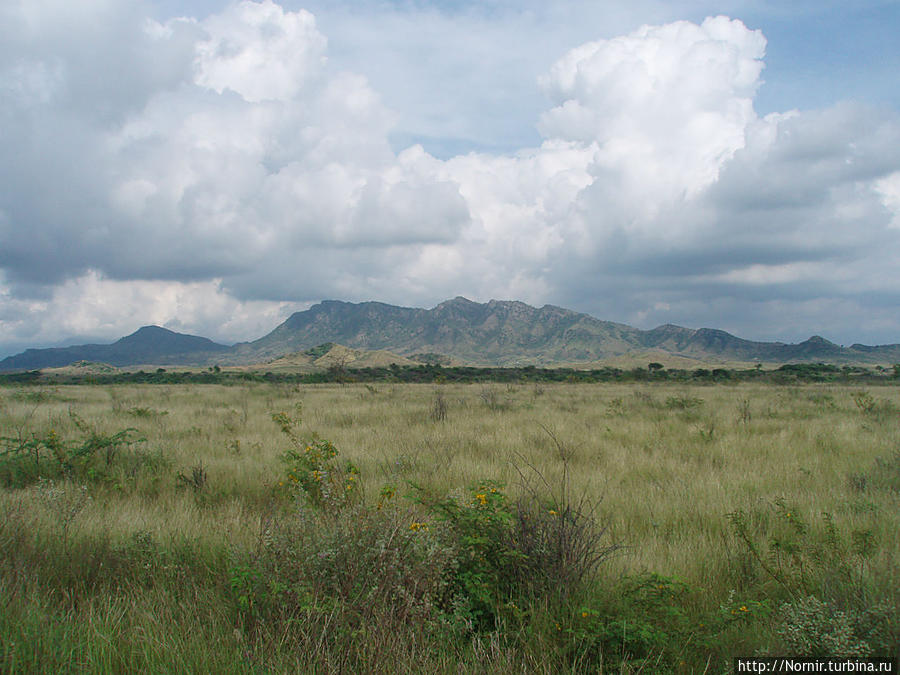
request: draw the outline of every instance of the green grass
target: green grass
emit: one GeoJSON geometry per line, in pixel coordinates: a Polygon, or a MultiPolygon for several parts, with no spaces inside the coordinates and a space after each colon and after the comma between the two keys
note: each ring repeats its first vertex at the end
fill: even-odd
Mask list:
{"type": "Polygon", "coordinates": [[[386,672],[729,672],[734,655],[822,653],[898,655],[900,619],[900,388],[890,387],[647,384],[252,385],[123,385],[0,388],[0,670],[11,672],[386,672]],[[315,483],[292,482],[291,471],[323,471],[352,497],[305,499],[315,483]],[[313,434],[334,444],[337,457],[303,460],[313,434]],[[297,421],[290,438],[272,419],[297,421]],[[564,584],[536,583],[543,577],[569,580],[564,584]]]}

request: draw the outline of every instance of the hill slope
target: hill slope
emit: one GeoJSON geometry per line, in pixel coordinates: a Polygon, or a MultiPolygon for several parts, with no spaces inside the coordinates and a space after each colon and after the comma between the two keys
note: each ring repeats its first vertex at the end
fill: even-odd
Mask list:
{"type": "Polygon", "coordinates": [[[253,342],[237,344],[229,357],[244,363],[273,358],[286,353],[303,350],[325,342],[336,342],[355,349],[374,350],[382,349],[406,356],[424,352],[443,354],[468,363],[483,365],[547,364],[595,361],[648,350],[656,350],[695,360],[762,361],[766,362],[823,361],[834,363],[891,363],[900,361],[900,345],[842,347],[816,336],[798,344],[744,340],[724,331],[706,328],[692,329],[668,325],[645,331],[551,305],[536,308],[517,301],[494,301],[479,304],[458,296],[431,309],[406,308],[375,302],[354,303],[326,301],[294,314],[269,334],[253,342]]]}
{"type": "Polygon", "coordinates": [[[178,333],[156,326],[145,326],[111,344],[92,344],[50,349],[30,349],[0,361],[0,370],[29,370],[53,367],[63,367],[78,361],[102,362],[115,366],[125,366],[145,364],[163,365],[198,364],[214,359],[229,351],[230,347],[216,343],[206,338],[178,333]]]}
{"type": "Polygon", "coordinates": [[[548,305],[539,309],[514,301],[492,301],[482,304],[459,297],[440,304],[430,310],[400,307],[374,302],[356,304],[336,301],[326,301],[293,315],[269,334],[253,342],[236,345],[234,355],[242,361],[256,361],[326,342],[336,342],[355,349],[376,350],[385,349],[400,355],[423,353],[444,354],[472,364],[511,364],[525,360],[530,363],[543,363],[590,360],[609,354],[620,354],[639,347],[641,331],[625,325],[602,321],[586,315],[548,305]]]}
{"type": "MultiPolygon", "coordinates": [[[[809,362],[890,364],[900,362],[900,345],[842,347],[816,336],[798,344],[744,340],[724,331],[708,328],[690,329],[668,324],[646,331],[551,305],[536,308],[518,301],[473,302],[459,296],[428,309],[402,307],[376,302],[352,303],[327,300],[292,316],[260,339],[228,347],[200,337],[181,334],[150,325],[109,345],[89,345],[28,351],[0,361],[0,370],[23,370],[65,366],[76,361],[104,362],[117,367],[142,364],[205,365],[214,363],[238,365],[260,364],[331,342],[362,352],[390,351],[375,361],[388,363],[400,356],[421,361],[422,354],[439,361],[480,365],[546,365],[597,362],[632,354],[669,354],[680,358],[710,362],[809,362]]],[[[342,354],[343,361],[360,359],[360,354],[342,354]]]]}

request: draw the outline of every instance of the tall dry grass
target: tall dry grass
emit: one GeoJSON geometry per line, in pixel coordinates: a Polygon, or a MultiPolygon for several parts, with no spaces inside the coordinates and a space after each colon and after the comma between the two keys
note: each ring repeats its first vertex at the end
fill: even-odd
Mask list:
{"type": "MultiPolygon", "coordinates": [[[[253,639],[243,631],[233,584],[235,561],[257,560],[266,525],[294,511],[281,486],[287,440],[271,420],[278,411],[303,419],[299,431],[329,439],[360,471],[362,508],[374,508],[385,486],[419,500],[399,502],[421,515],[422,501],[460,493],[483,480],[504,484],[512,502],[541,486],[549,500],[557,489],[593,505],[593,514],[620,551],[601,565],[596,588],[618,588],[631,604],[595,593],[567,625],[535,609],[503,616],[504,632],[447,638],[439,624],[422,623],[408,633],[398,628],[390,635],[431,646],[426,652],[397,649],[396,668],[546,671],[611,663],[627,671],[629,654],[598,654],[617,613],[639,611],[649,627],[663,609],[639,579],[659,578],[684,625],[677,634],[688,670],[732,653],[794,645],[781,606],[794,600],[795,618],[806,595],[824,598],[825,612],[852,611],[868,622],[849,590],[897,614],[900,583],[900,389],[889,387],[858,390],[840,386],[516,385],[252,385],[238,386],[197,385],[24,387],[0,389],[0,431],[7,451],[19,441],[53,432],[63,439],[84,438],[78,419],[102,436],[134,428],[136,459],[112,465],[99,479],[63,474],[43,482],[0,489],[0,580],[4,670],[115,672],[125,660],[145,665],[241,671],[265,664],[276,669],[302,665],[290,645],[298,637],[288,616],[260,626],[253,639]],[[715,637],[692,638],[704,616],[722,619],[715,637]],[[167,625],[189,630],[167,655],[160,645],[176,639],[167,625]],[[172,591],[191,596],[203,610],[196,615],[172,591]],[[728,623],[741,613],[759,612],[759,619],[728,623]],[[210,619],[198,629],[196,616],[210,619]]],[[[345,604],[301,610],[309,645],[318,645],[321,670],[383,665],[385,636],[363,621],[351,662],[334,656],[352,643],[331,642],[331,623],[355,616],[345,604]]],[[[671,660],[675,647],[662,638],[648,645],[671,660]]],[[[326,527],[315,518],[302,527],[326,527]]]]}

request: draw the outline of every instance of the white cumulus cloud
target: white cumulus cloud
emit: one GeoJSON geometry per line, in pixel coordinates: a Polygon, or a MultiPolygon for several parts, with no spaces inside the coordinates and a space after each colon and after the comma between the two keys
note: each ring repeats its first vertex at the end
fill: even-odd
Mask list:
{"type": "Polygon", "coordinates": [[[542,142],[509,154],[471,153],[439,160],[417,144],[395,152],[398,118],[363,76],[331,65],[326,38],[310,11],[286,9],[271,0],[234,2],[207,17],[150,21],[136,5],[100,0],[74,5],[50,0],[12,0],[0,10],[0,319],[0,343],[54,341],[72,333],[117,336],[152,322],[221,339],[261,334],[288,310],[326,297],[426,305],[460,294],[482,301],[494,297],[564,305],[616,320],[717,326],[759,338],[766,325],[790,332],[796,325],[762,318],[795,306],[811,332],[853,332],[883,336],[900,326],[893,312],[900,289],[893,267],[900,248],[899,125],[897,112],[847,103],[820,110],[757,115],[753,103],[762,78],[767,42],[762,33],[726,16],[645,26],[570,48],[547,67],[540,84],[551,102],[536,121],[542,142]]]}

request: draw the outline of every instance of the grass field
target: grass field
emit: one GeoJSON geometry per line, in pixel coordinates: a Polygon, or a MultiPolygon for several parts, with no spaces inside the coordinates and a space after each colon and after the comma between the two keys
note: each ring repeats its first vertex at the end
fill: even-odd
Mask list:
{"type": "Polygon", "coordinates": [[[900,387],[732,385],[250,385],[201,385],[10,387],[0,389],[0,666],[2,672],[730,672],[733,655],[900,655],[900,387]]]}

